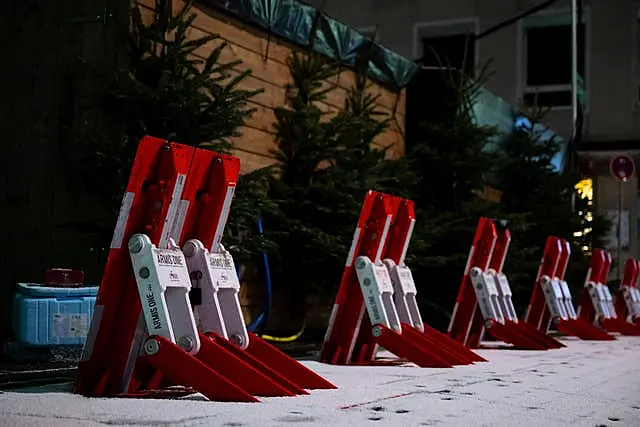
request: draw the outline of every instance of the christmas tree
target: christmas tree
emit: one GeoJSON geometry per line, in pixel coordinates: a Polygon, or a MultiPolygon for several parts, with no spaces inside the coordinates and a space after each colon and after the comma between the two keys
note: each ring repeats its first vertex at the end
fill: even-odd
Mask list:
{"type": "MultiPolygon", "coordinates": [[[[125,68],[106,73],[94,70],[102,83],[94,95],[94,104],[109,125],[99,130],[89,125],[79,137],[82,146],[80,164],[89,167],[84,172],[89,184],[103,197],[106,207],[104,217],[95,219],[104,234],[102,241],[108,242],[138,143],[142,136],[149,135],[229,154],[232,148],[231,138],[241,135],[241,127],[254,111],[248,101],[260,91],[248,91],[241,88],[241,83],[252,71],[236,71],[242,60],[223,62],[220,57],[228,45],[220,36],[212,34],[194,38],[188,32],[196,17],[189,1],[176,13],[172,12],[172,0],[157,0],[152,21],[144,22],[140,5],[133,10],[132,25],[128,35],[128,60],[125,68]]],[[[260,211],[271,207],[266,197],[266,170],[241,177],[229,221],[233,225],[254,228],[254,221],[260,211]]],[[[247,255],[247,248],[254,252],[262,246],[260,235],[245,241],[243,252],[232,240],[228,245],[236,255],[247,255]]]]}
{"type": "Polygon", "coordinates": [[[339,67],[325,58],[314,53],[294,53],[288,61],[291,77],[288,106],[276,109],[276,127],[279,146],[277,154],[279,169],[271,184],[270,195],[278,205],[281,216],[270,219],[271,238],[277,243],[278,248],[274,271],[280,286],[293,296],[300,317],[306,311],[306,300],[310,295],[330,300],[335,296],[364,196],[368,190],[373,189],[397,194],[409,187],[412,180],[402,181],[409,173],[404,160],[387,159],[388,147],[376,148],[373,142],[388,128],[389,120],[376,106],[377,97],[369,93],[364,76],[356,75],[356,85],[348,90],[344,108],[329,119],[322,104],[329,90],[342,90],[326,82],[334,80],[340,71],[339,67]]]}
{"type": "Polygon", "coordinates": [[[492,181],[500,160],[499,153],[487,150],[498,134],[495,128],[477,124],[473,119],[472,108],[480,92],[486,74],[482,73],[475,79],[451,69],[443,69],[439,82],[444,95],[438,98],[439,105],[432,116],[423,121],[418,139],[408,142],[407,155],[419,176],[414,189],[417,221],[411,245],[407,257],[407,263],[412,268],[418,289],[418,298],[425,322],[444,330],[449,321],[479,217],[501,218],[500,206],[478,196],[492,181]]]}
{"type": "Polygon", "coordinates": [[[534,110],[529,113],[529,123],[525,126],[517,127],[504,141],[503,147],[506,155],[499,172],[500,187],[503,193],[502,198],[503,209],[510,214],[516,214],[523,218],[516,232],[512,233],[512,246],[505,266],[510,272],[515,301],[528,301],[546,241],[547,236],[551,235],[569,240],[572,253],[567,274],[568,283],[578,287],[582,285],[587,271],[588,258],[592,245],[600,245],[608,226],[604,218],[587,214],[589,201],[576,196],[576,185],[581,178],[572,171],[562,169],[560,159],[564,149],[562,141],[556,136],[546,136],[550,133],[545,126],[539,124],[545,112],[534,110]]]}

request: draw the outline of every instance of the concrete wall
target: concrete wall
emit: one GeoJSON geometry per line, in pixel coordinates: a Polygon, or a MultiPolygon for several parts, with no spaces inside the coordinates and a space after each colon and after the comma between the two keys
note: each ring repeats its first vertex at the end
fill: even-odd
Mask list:
{"type": "MultiPolygon", "coordinates": [[[[586,83],[587,87],[588,109],[585,119],[585,140],[623,139],[640,137],[640,110],[637,105],[639,76],[638,57],[638,35],[637,13],[638,3],[633,0],[585,0],[585,19],[587,27],[586,83]]],[[[541,0],[451,0],[445,1],[389,0],[325,0],[326,12],[355,28],[378,27],[378,42],[402,54],[417,59],[421,51],[420,39],[426,36],[443,35],[472,27],[479,33],[541,2],[541,0]]],[[[523,32],[524,24],[512,25],[482,39],[477,46],[477,63],[482,64],[492,58],[494,74],[486,88],[515,105],[519,104],[523,88],[523,32]]],[[[567,107],[555,108],[548,116],[547,124],[562,136],[569,136],[571,131],[571,110],[567,107]]],[[[568,12],[569,0],[561,0],[551,11],[568,12]]]]}

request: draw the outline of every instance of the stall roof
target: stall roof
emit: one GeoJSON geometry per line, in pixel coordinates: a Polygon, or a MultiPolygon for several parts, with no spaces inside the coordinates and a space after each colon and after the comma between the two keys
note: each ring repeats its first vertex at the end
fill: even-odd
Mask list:
{"type": "Polygon", "coordinates": [[[227,13],[244,22],[270,32],[298,45],[309,48],[337,60],[343,65],[354,68],[358,56],[366,55],[368,59],[367,74],[370,78],[387,86],[397,89],[405,87],[418,70],[418,64],[384,47],[311,6],[301,3],[297,0],[201,0],[201,3],[227,13]]]}

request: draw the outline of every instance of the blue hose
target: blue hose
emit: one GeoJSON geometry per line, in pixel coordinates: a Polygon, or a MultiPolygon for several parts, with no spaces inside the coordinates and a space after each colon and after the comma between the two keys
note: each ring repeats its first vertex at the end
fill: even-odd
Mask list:
{"type": "MultiPolygon", "coordinates": [[[[272,284],[268,256],[266,251],[262,251],[265,274],[266,292],[265,304],[262,313],[250,324],[246,327],[249,331],[254,332],[262,325],[266,324],[272,299],[272,284]]],[[[261,235],[264,234],[262,221],[261,217],[258,217],[257,222],[258,230],[261,235]]]]}

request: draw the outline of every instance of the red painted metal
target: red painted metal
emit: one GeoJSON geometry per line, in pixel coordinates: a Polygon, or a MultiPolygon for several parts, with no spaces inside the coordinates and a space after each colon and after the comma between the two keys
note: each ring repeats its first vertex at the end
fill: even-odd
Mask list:
{"type": "Polygon", "coordinates": [[[578,317],[585,322],[600,326],[607,331],[620,333],[624,335],[640,336],[640,327],[636,325],[618,317],[613,303],[598,303],[598,299],[594,295],[598,293],[604,293],[609,292],[606,283],[611,265],[612,261],[612,257],[610,253],[601,249],[596,249],[593,252],[589,269],[579,304],[578,313],[578,317]]]}
{"type": "Polygon", "coordinates": [[[506,283],[506,278],[502,271],[510,240],[510,234],[507,223],[487,218],[480,218],[465,270],[449,328],[449,335],[458,342],[470,348],[478,348],[485,332],[497,339],[513,345],[518,348],[524,349],[541,350],[564,347],[562,343],[517,318],[510,300],[510,294],[504,294],[503,291],[511,292],[502,288],[500,278],[506,283]],[[500,305],[497,301],[487,302],[488,310],[492,310],[498,317],[486,317],[479,306],[478,295],[473,285],[472,276],[474,271],[488,275],[487,280],[496,280],[497,289],[499,293],[500,305]]]}
{"type": "Polygon", "coordinates": [[[584,340],[615,340],[613,336],[580,318],[573,316],[574,312],[572,300],[565,303],[572,305],[568,308],[566,317],[552,318],[543,288],[543,279],[563,281],[565,275],[570,253],[570,245],[566,240],[553,236],[548,236],[540,267],[536,279],[525,321],[531,326],[544,333],[548,333],[552,325],[565,334],[578,337],[584,340]]]}
{"type": "Polygon", "coordinates": [[[640,324],[640,318],[638,315],[637,310],[630,310],[628,304],[627,300],[631,298],[631,293],[638,294],[637,287],[640,276],[640,259],[627,258],[624,269],[624,273],[617,294],[615,305],[617,315],[620,319],[624,319],[631,323],[640,324]]]}
{"type": "Polygon", "coordinates": [[[182,243],[187,239],[196,238],[205,243],[208,249],[216,249],[220,243],[240,169],[237,157],[222,155],[146,136],[140,142],[114,234],[108,261],[96,304],[96,311],[80,365],[75,391],[86,396],[162,397],[183,394],[187,391],[198,391],[212,400],[254,402],[259,401],[253,396],[290,396],[309,393],[303,388],[336,388],[331,383],[269,344],[251,334],[249,347],[242,348],[213,333],[201,334],[199,351],[193,356],[171,341],[160,336],[148,336],[146,325],[141,315],[140,299],[126,244],[134,233],[144,233],[158,249],[168,247],[171,241],[182,243]]]}
{"type": "MultiPolygon", "coordinates": [[[[398,357],[412,362],[422,367],[450,367],[457,364],[466,364],[480,359],[446,340],[439,338],[437,333],[423,332],[406,323],[400,323],[397,330],[383,324],[372,324],[365,303],[362,289],[355,268],[355,260],[359,257],[367,257],[373,264],[380,265],[385,256],[399,262],[404,256],[410,235],[409,224],[415,220],[412,203],[404,204],[399,216],[396,216],[402,201],[389,195],[369,190],[365,198],[345,267],[321,352],[321,359],[324,363],[347,365],[377,364],[375,357],[376,346],[380,345],[398,357]]],[[[394,311],[390,316],[398,316],[394,311]]],[[[389,360],[382,363],[394,363],[389,360]]]]}
{"type": "Polygon", "coordinates": [[[94,315],[79,367],[79,374],[75,389],[77,393],[89,396],[104,396],[127,392],[131,376],[141,341],[135,337],[139,323],[143,323],[141,316],[141,304],[135,280],[132,273],[127,244],[129,238],[136,233],[145,233],[155,245],[165,244],[169,226],[166,221],[173,200],[172,195],[177,186],[181,184],[188,172],[195,150],[191,147],[178,144],[170,144],[160,139],[145,136],[140,142],[130,176],[112,241],[107,263],[96,301],[94,315]]]}

